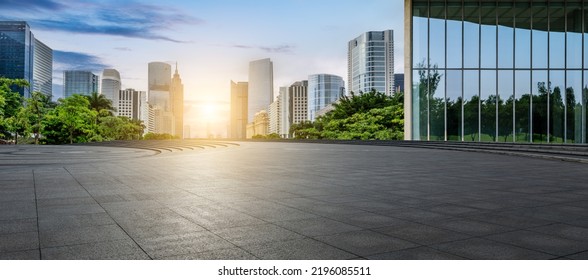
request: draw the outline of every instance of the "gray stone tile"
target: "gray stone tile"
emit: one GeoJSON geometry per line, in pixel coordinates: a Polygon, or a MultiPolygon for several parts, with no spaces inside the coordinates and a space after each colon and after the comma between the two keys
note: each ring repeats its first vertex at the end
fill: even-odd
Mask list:
{"type": "Polygon", "coordinates": [[[581,241],[577,241],[546,234],[523,230],[517,231],[487,236],[485,238],[526,248],[537,251],[543,252],[557,256],[564,256],[586,250],[588,250],[588,240],[581,241]]]}
{"type": "Polygon", "coordinates": [[[534,228],[530,228],[529,230],[546,234],[552,235],[563,238],[568,239],[579,241],[588,241],[588,227],[581,227],[564,224],[558,223],[534,228]]]}
{"type": "Polygon", "coordinates": [[[167,260],[252,260],[259,259],[242,249],[234,247],[236,248],[225,249],[196,253],[181,255],[169,256],[163,257],[160,259],[167,260]]]}
{"type": "Polygon", "coordinates": [[[356,231],[363,229],[362,228],[333,220],[326,218],[314,218],[310,219],[296,220],[291,221],[275,222],[280,226],[288,229],[303,235],[311,237],[325,235],[331,235],[345,232],[356,231]]]}
{"type": "Polygon", "coordinates": [[[567,258],[575,260],[588,260],[588,251],[584,251],[576,254],[570,255],[567,256],[567,258]]]}
{"type": "Polygon", "coordinates": [[[473,238],[471,239],[458,241],[436,245],[431,246],[435,249],[469,259],[486,260],[526,260],[551,259],[556,256],[544,253],[515,246],[489,240],[478,238],[473,238]]]}
{"type": "Polygon", "coordinates": [[[76,215],[91,214],[104,213],[105,211],[101,206],[96,203],[91,204],[69,205],[61,205],[38,207],[38,213],[39,217],[54,216],[67,216],[76,215]]]}
{"type": "Polygon", "coordinates": [[[367,212],[352,214],[340,215],[330,215],[329,218],[351,225],[362,228],[366,229],[377,228],[394,225],[399,223],[403,223],[404,221],[400,219],[388,216],[367,212]]]}
{"type": "Polygon", "coordinates": [[[334,235],[317,237],[316,239],[331,245],[335,247],[352,253],[364,257],[371,255],[405,249],[413,247],[418,247],[419,245],[408,241],[371,231],[364,230],[362,231],[358,231],[338,234],[334,235]]]}
{"type": "Polygon", "coordinates": [[[250,245],[244,247],[244,249],[258,258],[269,260],[338,260],[355,258],[357,256],[353,254],[315,240],[309,239],[294,239],[296,240],[282,241],[264,244],[250,245]]]}
{"type": "Polygon", "coordinates": [[[115,222],[107,213],[103,212],[102,213],[86,214],[77,215],[57,216],[45,216],[39,217],[39,227],[42,232],[63,230],[71,228],[75,228],[92,227],[100,226],[109,225],[115,224],[115,222]]]}
{"type": "Polygon", "coordinates": [[[38,235],[36,231],[34,232],[22,232],[18,233],[4,234],[0,235],[0,252],[9,252],[29,250],[34,249],[38,249],[39,247],[38,235]]]}
{"type": "Polygon", "coordinates": [[[171,256],[185,255],[223,249],[235,248],[236,246],[209,232],[205,231],[198,231],[200,232],[195,232],[151,238],[138,238],[136,239],[140,246],[153,258],[158,259],[171,256]]]}
{"type": "Polygon", "coordinates": [[[213,207],[206,205],[207,206],[191,207],[186,207],[179,209],[174,209],[178,214],[207,229],[218,229],[260,224],[266,223],[262,220],[251,216],[251,215],[227,208],[222,209],[218,209],[218,207],[213,207]]]}
{"type": "Polygon", "coordinates": [[[32,232],[37,231],[37,219],[19,219],[17,220],[0,220],[0,235],[5,234],[17,233],[22,232],[32,232]]]}
{"type": "Polygon", "coordinates": [[[455,216],[444,214],[413,208],[405,208],[403,209],[391,210],[384,213],[389,216],[404,220],[416,222],[425,224],[434,222],[435,223],[441,220],[445,220],[455,218],[455,216]]]}
{"type": "Polygon", "coordinates": [[[0,260],[39,260],[40,258],[40,253],[38,249],[34,250],[30,250],[11,252],[0,252],[0,260]]]}
{"type": "Polygon", "coordinates": [[[120,224],[123,228],[131,237],[146,238],[151,238],[177,234],[181,234],[199,231],[204,231],[205,229],[186,219],[180,218],[178,219],[170,219],[148,222],[127,222],[120,224]]]}
{"type": "Polygon", "coordinates": [[[261,244],[294,239],[302,239],[304,236],[272,224],[260,224],[256,225],[228,228],[217,230],[213,230],[214,233],[234,244],[238,246],[243,246],[253,244],[261,244]]]}
{"type": "Polygon", "coordinates": [[[50,231],[41,231],[40,234],[41,248],[64,246],[105,241],[120,240],[127,239],[128,235],[117,225],[106,225],[100,226],[78,228],[61,229],[50,231]]]}
{"type": "Polygon", "coordinates": [[[84,244],[46,248],[42,249],[42,258],[49,260],[144,260],[149,258],[132,240],[127,238],[128,239],[102,242],[95,242],[84,244]]]}
{"type": "Polygon", "coordinates": [[[428,245],[458,240],[466,239],[471,236],[453,231],[438,228],[421,224],[409,222],[405,222],[397,225],[375,229],[373,230],[384,234],[423,245],[428,245]]]}
{"type": "Polygon", "coordinates": [[[505,212],[495,213],[491,213],[477,214],[465,216],[469,219],[475,220],[483,222],[501,225],[517,229],[522,229],[539,226],[546,225],[553,223],[552,221],[547,220],[538,218],[528,217],[522,217],[519,212],[513,211],[514,212],[503,213],[505,212]]]}
{"type": "Polygon", "coordinates": [[[411,248],[403,250],[391,252],[372,255],[367,257],[368,259],[377,260],[460,260],[464,258],[444,252],[427,247],[424,246],[422,247],[411,248]]]}
{"type": "Polygon", "coordinates": [[[443,220],[438,223],[434,224],[434,226],[474,236],[481,236],[511,231],[515,230],[515,229],[505,226],[473,220],[465,218],[456,218],[458,219],[443,220]]]}
{"type": "Polygon", "coordinates": [[[0,203],[0,220],[26,219],[29,218],[36,218],[37,214],[36,213],[36,209],[34,201],[10,201],[8,202],[4,202],[0,203]]]}

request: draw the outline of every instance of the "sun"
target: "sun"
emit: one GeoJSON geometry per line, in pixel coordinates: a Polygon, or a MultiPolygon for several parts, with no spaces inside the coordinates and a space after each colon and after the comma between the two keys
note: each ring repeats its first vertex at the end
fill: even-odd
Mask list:
{"type": "Polygon", "coordinates": [[[211,103],[205,103],[201,105],[201,114],[204,119],[208,120],[212,120],[216,119],[217,109],[215,104],[211,103]]]}

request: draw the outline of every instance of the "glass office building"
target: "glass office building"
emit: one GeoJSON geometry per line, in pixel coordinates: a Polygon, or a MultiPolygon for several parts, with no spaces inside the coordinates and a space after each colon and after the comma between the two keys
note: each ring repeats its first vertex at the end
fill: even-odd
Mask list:
{"type": "Polygon", "coordinates": [[[588,89],[588,37],[584,34],[588,24],[588,1],[555,1],[405,0],[405,88],[405,138],[411,140],[432,140],[543,143],[586,143],[586,104],[588,89]]]}
{"type": "Polygon", "coordinates": [[[314,74],[309,76],[308,81],[308,112],[307,116],[309,121],[315,121],[318,111],[335,102],[345,94],[344,82],[342,78],[336,75],[324,74],[314,74]]]}
{"type": "Polygon", "coordinates": [[[68,70],[64,72],[64,97],[68,97],[74,94],[79,94],[88,96],[95,92],[98,92],[99,77],[90,71],[68,70]]]}

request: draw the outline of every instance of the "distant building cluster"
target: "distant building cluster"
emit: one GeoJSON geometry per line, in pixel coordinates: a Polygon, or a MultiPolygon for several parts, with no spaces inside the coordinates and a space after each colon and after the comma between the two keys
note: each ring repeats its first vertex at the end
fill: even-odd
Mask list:
{"type": "Polygon", "coordinates": [[[32,91],[38,91],[50,96],[52,96],[52,81],[53,59],[53,52],[51,48],[35,38],[28,24],[23,21],[0,21],[0,77],[26,80],[30,85],[30,87],[20,88],[14,88],[24,97],[30,97],[32,91]]]}
{"type": "MultiPolygon", "coordinates": [[[[176,65],[175,74],[171,75],[171,65],[160,62],[153,62],[148,64],[148,91],[138,91],[134,89],[122,89],[122,83],[120,73],[115,69],[104,69],[101,77],[91,71],[73,69],[63,71],[63,96],[68,97],[74,94],[89,95],[93,93],[99,93],[111,101],[116,115],[142,121],[146,128],[145,132],[166,133],[181,138],[189,135],[189,128],[186,134],[183,120],[184,92],[183,85],[176,65]]],[[[25,80],[32,86],[21,88],[13,88],[26,98],[30,97],[32,91],[37,91],[52,97],[53,77],[53,50],[43,43],[35,38],[28,24],[23,21],[0,21],[0,77],[25,80]]]]}
{"type": "Polygon", "coordinates": [[[290,127],[294,124],[315,120],[333,109],[333,105],[343,96],[351,92],[358,94],[374,89],[389,95],[402,90],[404,85],[395,86],[395,79],[401,79],[403,84],[403,76],[394,75],[394,63],[393,30],[372,31],[362,34],[348,43],[348,74],[349,92],[346,92],[345,84],[342,77],[330,74],[312,74],[308,76],[308,80],[294,82],[289,86],[279,87],[279,91],[274,99],[273,74],[273,62],[268,58],[249,62],[249,80],[241,82],[231,82],[231,110],[229,134],[229,138],[240,139],[276,134],[283,138],[289,138],[293,136],[290,132],[290,127]]]}

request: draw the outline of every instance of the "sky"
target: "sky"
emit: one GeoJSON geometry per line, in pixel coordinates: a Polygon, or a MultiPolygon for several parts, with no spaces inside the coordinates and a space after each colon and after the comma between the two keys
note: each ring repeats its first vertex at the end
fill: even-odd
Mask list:
{"type": "Polygon", "coordinates": [[[276,96],[279,88],[307,78],[311,74],[323,73],[339,75],[347,81],[347,42],[367,31],[394,30],[395,48],[395,73],[403,73],[403,1],[397,0],[246,0],[189,0],[143,1],[113,0],[99,1],[31,0],[0,0],[0,20],[27,20],[35,37],[54,49],[54,95],[61,98],[64,70],[89,70],[101,75],[103,68],[115,68],[121,73],[122,87],[147,91],[147,66],[149,62],[160,61],[178,65],[178,69],[184,85],[185,103],[185,124],[190,125],[192,137],[206,137],[208,133],[226,137],[230,110],[230,81],[248,81],[248,62],[269,57],[274,63],[274,91],[276,96]]]}

